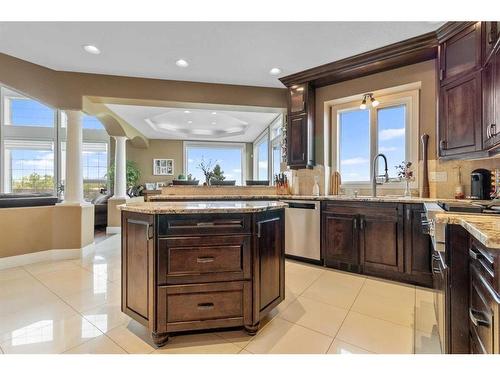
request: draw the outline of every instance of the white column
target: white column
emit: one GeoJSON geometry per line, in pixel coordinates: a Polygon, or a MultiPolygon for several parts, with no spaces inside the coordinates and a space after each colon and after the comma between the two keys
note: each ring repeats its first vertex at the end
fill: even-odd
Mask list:
{"type": "Polygon", "coordinates": [[[127,199],[128,197],[126,193],[126,145],[127,137],[123,136],[114,136],[115,142],[115,165],[114,188],[114,194],[112,198],[117,199],[127,199]]]}
{"type": "Polygon", "coordinates": [[[84,204],[83,191],[82,162],[82,113],[79,111],[66,110],[65,112],[67,116],[67,129],[66,152],[66,173],[64,191],[64,204],[84,204]]]}

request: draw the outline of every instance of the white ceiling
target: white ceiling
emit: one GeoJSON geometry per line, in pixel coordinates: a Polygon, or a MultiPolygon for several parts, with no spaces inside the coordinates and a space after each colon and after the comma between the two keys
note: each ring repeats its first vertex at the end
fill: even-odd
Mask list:
{"type": "Polygon", "coordinates": [[[125,22],[0,22],[0,52],[57,70],[204,82],[276,87],[283,87],[277,78],[269,74],[270,68],[279,67],[283,76],[380,47],[437,29],[444,22],[125,22]],[[101,55],[92,55],[83,51],[82,45],[93,44],[101,48],[101,55]],[[187,60],[190,65],[186,68],[178,68],[174,62],[181,58],[187,60]]]}
{"type": "Polygon", "coordinates": [[[166,139],[191,140],[245,142],[253,142],[279,115],[279,111],[267,112],[238,111],[223,109],[219,106],[198,108],[192,107],[187,108],[181,107],[175,108],[112,104],[106,104],[108,108],[147,137],[151,139],[166,139]]]}

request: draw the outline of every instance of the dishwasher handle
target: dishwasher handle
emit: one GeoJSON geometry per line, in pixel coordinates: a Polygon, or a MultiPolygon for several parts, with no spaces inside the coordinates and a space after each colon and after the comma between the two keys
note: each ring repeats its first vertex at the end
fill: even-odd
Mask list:
{"type": "Polygon", "coordinates": [[[316,209],[316,205],[315,203],[311,203],[293,202],[287,202],[288,206],[288,208],[299,209],[309,209],[314,210],[316,209]]]}

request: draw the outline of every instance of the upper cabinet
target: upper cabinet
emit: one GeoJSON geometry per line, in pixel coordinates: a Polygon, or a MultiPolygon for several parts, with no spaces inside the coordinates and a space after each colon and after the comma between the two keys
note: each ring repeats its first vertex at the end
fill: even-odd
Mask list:
{"type": "Polygon", "coordinates": [[[471,23],[455,23],[446,34],[439,39],[438,65],[439,69],[438,132],[438,149],[439,157],[460,159],[486,157],[494,153],[500,142],[497,132],[500,110],[497,109],[500,97],[500,86],[498,60],[499,39],[498,29],[500,22],[481,22],[471,23]]]}
{"type": "Polygon", "coordinates": [[[483,70],[483,133],[484,149],[493,149],[500,146],[500,51],[498,48],[490,57],[483,70]]]}
{"type": "Polygon", "coordinates": [[[488,21],[483,23],[483,58],[486,63],[491,56],[495,46],[499,38],[500,26],[500,21],[488,21]]]}
{"type": "Polygon", "coordinates": [[[481,23],[478,22],[466,28],[457,34],[452,36],[441,43],[439,49],[439,60],[440,76],[441,86],[468,73],[473,72],[481,68],[481,23]]]}
{"type": "Polygon", "coordinates": [[[288,111],[287,134],[287,163],[289,167],[293,169],[304,168],[309,168],[314,166],[314,122],[315,100],[314,89],[311,84],[307,83],[306,84],[294,85],[288,89],[288,111]]]}

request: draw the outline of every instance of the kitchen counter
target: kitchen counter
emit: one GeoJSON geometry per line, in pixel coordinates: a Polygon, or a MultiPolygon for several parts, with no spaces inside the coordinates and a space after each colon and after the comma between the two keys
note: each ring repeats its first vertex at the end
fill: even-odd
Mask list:
{"type": "Polygon", "coordinates": [[[285,203],[274,201],[220,201],[216,202],[212,201],[196,202],[191,201],[187,202],[156,202],[149,202],[131,203],[118,206],[119,210],[139,213],[156,214],[174,214],[221,213],[252,213],[276,210],[286,207],[285,203]]]}
{"type": "Polygon", "coordinates": [[[500,250],[500,215],[486,215],[462,214],[445,212],[441,213],[437,213],[435,217],[437,223],[442,223],[460,225],[485,246],[491,249],[500,250]]]}
{"type": "Polygon", "coordinates": [[[418,203],[442,201],[454,201],[454,199],[423,198],[417,197],[393,196],[377,196],[379,197],[363,196],[331,195],[323,196],[301,195],[254,195],[250,196],[246,195],[175,195],[161,195],[151,196],[149,199],[156,202],[163,201],[197,201],[204,200],[217,201],[236,200],[247,200],[251,201],[260,200],[306,200],[329,201],[348,201],[385,202],[408,203],[418,203]]]}

